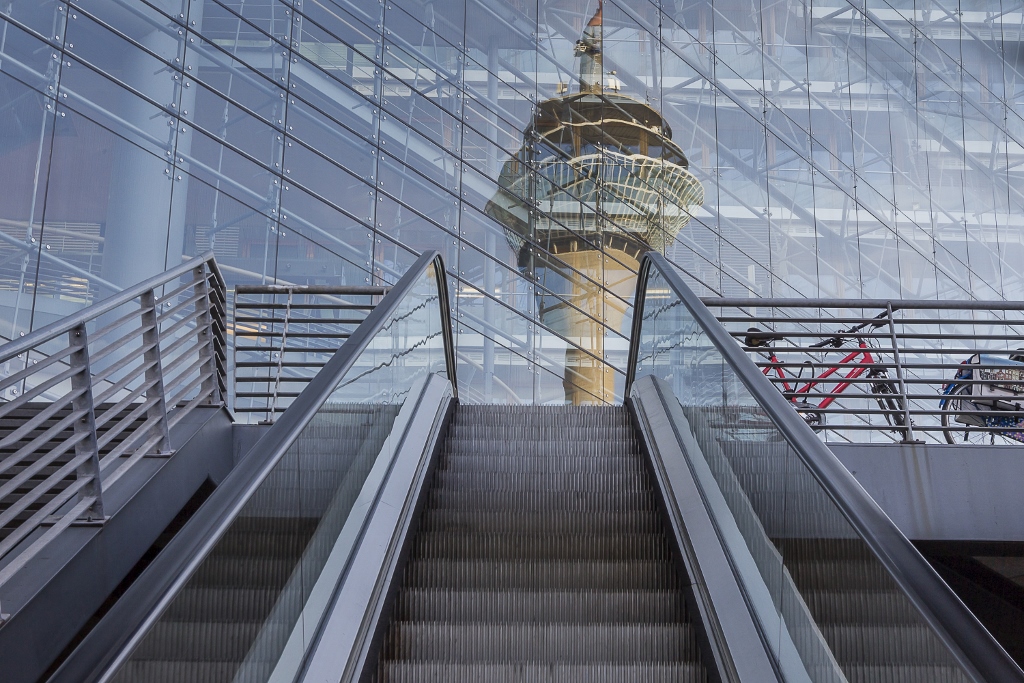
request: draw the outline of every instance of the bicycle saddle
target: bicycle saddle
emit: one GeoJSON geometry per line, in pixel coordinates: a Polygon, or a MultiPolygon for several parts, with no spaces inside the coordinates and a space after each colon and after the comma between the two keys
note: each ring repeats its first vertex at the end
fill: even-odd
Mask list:
{"type": "Polygon", "coordinates": [[[755,348],[769,346],[771,341],[785,338],[783,334],[776,332],[760,330],[760,328],[752,327],[748,329],[743,342],[745,346],[755,348]]]}

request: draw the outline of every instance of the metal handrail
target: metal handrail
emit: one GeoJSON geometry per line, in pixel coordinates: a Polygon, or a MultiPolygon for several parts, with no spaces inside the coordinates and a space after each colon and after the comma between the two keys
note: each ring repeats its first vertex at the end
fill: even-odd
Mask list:
{"type": "Polygon", "coordinates": [[[155,621],[227,530],[241,509],[282,458],[323,404],[402,303],[422,274],[430,267],[435,269],[441,317],[446,369],[452,384],[453,396],[457,399],[457,376],[445,266],[439,252],[432,250],[423,253],[289,407],[216,489],[183,529],[170,542],[51,678],[51,683],[93,681],[120,664],[155,621]]]}
{"type": "Polygon", "coordinates": [[[361,323],[389,288],[384,286],[286,285],[240,285],[235,288],[232,306],[231,324],[234,341],[232,363],[234,381],[232,385],[233,409],[236,414],[265,413],[264,423],[272,423],[276,416],[287,408],[303,387],[350,336],[353,329],[361,323]],[[296,316],[296,312],[321,310],[362,312],[361,315],[344,318],[309,318],[296,316]],[[297,354],[314,354],[322,360],[285,360],[297,354]],[[246,300],[244,296],[272,297],[271,302],[246,300]],[[296,301],[296,297],[315,297],[316,303],[296,301]],[[362,301],[356,302],[343,297],[359,297],[362,301]],[[278,294],[287,297],[282,304],[278,299],[278,294]],[[298,340],[303,340],[299,345],[291,344],[298,340]],[[306,331],[294,331],[295,326],[306,331]]]}
{"type": "Polygon", "coordinates": [[[976,379],[980,371],[1006,371],[997,359],[1023,354],[1013,346],[1024,345],[1024,301],[991,301],[767,299],[704,297],[702,303],[717,312],[717,318],[740,344],[748,344],[750,325],[762,331],[758,344],[745,347],[761,370],[809,418],[820,435],[856,441],[877,432],[886,438],[911,443],[921,439],[955,443],[960,439],[1018,442],[1024,421],[1024,381],[1004,382],[1012,390],[990,393],[992,381],[976,379]],[[873,361],[839,362],[863,340],[873,361]],[[955,377],[964,367],[960,362],[976,354],[988,354],[989,358],[974,358],[971,378],[955,377]],[[831,377],[809,388],[805,383],[814,378],[799,372],[800,367],[812,369],[811,375],[832,371],[831,377]],[[857,374],[845,389],[835,386],[850,372],[857,374]],[[964,391],[952,399],[945,398],[953,390],[964,391]],[[825,420],[828,415],[842,416],[836,421],[825,420]]]}
{"type": "MultiPolygon", "coordinates": [[[[656,252],[643,256],[639,271],[627,372],[626,395],[635,378],[648,280],[652,267],[660,274],[735,374],[742,382],[843,515],[919,611],[925,621],[948,648],[951,654],[976,683],[996,681],[1024,683],[1024,673],[861,486],[762,373],[726,329],[686,284],[665,258],[656,252]]],[[[759,305],[748,299],[746,306],[759,305]]]]}
{"type": "Polygon", "coordinates": [[[9,501],[0,512],[0,558],[8,562],[0,571],[0,589],[63,530],[75,523],[104,524],[103,493],[145,456],[170,454],[169,430],[196,406],[220,404],[226,391],[225,283],[211,252],[202,255],[0,347],[0,361],[11,373],[0,379],[0,395],[10,399],[0,403],[0,419],[14,417],[20,409],[29,409],[29,415],[0,439],[0,473],[22,470],[0,485],[0,498],[9,501]]]}
{"type": "Polygon", "coordinates": [[[976,310],[980,311],[1005,310],[1024,311],[1024,301],[986,300],[940,300],[918,299],[869,299],[781,298],[767,299],[744,297],[698,297],[699,301],[708,308],[718,307],[737,308],[795,308],[858,309],[869,308],[885,310],[890,304],[894,309],[915,310],[976,310]]]}

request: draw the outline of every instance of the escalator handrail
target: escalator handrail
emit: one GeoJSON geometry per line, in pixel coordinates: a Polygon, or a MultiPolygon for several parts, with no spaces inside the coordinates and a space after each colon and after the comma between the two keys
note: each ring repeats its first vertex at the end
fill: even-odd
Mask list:
{"type": "Polygon", "coordinates": [[[452,385],[453,397],[457,398],[455,358],[445,266],[439,251],[429,250],[424,252],[282,414],[139,577],[84,639],[50,679],[50,683],[95,681],[99,679],[112,667],[119,664],[154,622],[230,526],[236,515],[273,469],[405,298],[424,272],[433,267],[436,273],[447,374],[452,385]]]}
{"type": "Polygon", "coordinates": [[[639,269],[627,370],[626,396],[635,378],[648,277],[652,268],[660,274],[735,373],[781,432],[800,459],[914,605],[960,665],[978,683],[995,681],[1024,683],[1024,672],[991,635],[857,481],[769,381],[662,255],[650,251],[643,258],[639,269]]]}

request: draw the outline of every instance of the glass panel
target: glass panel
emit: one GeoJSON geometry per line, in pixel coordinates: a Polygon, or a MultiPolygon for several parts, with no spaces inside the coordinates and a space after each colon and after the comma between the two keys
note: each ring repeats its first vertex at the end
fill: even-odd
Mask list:
{"type": "Polygon", "coordinates": [[[247,502],[224,534],[114,677],[118,681],[148,680],[168,666],[178,667],[183,680],[197,680],[201,669],[212,679],[262,681],[273,676],[291,680],[329,602],[367,510],[353,506],[365,487],[379,486],[393,456],[394,441],[386,441],[409,394],[432,373],[447,377],[437,278],[432,264],[419,276],[397,308],[381,324],[378,331],[247,502]]]}
{"type": "Polygon", "coordinates": [[[653,268],[647,282],[635,376],[654,375],[679,402],[675,425],[684,439],[686,456],[716,521],[734,569],[765,639],[788,680],[833,681],[898,678],[915,666],[929,666],[931,680],[969,680],[798,454],[661,273],[653,268]],[[868,647],[876,654],[869,664],[863,660],[868,647]]]}

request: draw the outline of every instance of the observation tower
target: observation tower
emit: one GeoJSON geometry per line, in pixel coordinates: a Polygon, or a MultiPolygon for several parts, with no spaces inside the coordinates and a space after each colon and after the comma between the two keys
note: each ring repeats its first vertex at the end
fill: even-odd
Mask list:
{"type": "Polygon", "coordinates": [[[564,386],[567,403],[614,403],[614,374],[604,362],[606,330],[619,331],[632,298],[640,256],[650,248],[662,253],[690,218],[690,208],[703,203],[703,186],[688,169],[688,160],[672,139],[672,131],[660,112],[646,103],[618,93],[618,81],[612,71],[606,84],[602,56],[603,24],[601,3],[574,50],[580,58],[579,91],[543,101],[525,134],[522,149],[504,164],[498,182],[499,189],[485,211],[504,225],[509,245],[518,253],[518,268],[535,282],[541,322],[571,343],[565,354],[564,386]]]}

